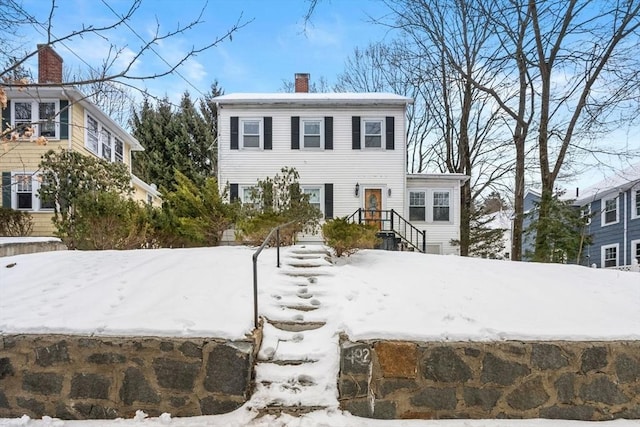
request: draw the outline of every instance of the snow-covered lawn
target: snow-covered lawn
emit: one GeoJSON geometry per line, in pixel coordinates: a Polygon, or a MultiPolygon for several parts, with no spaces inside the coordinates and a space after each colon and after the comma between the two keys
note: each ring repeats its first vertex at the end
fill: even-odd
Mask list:
{"type": "MultiPolygon", "coordinates": [[[[363,251],[353,256],[346,264],[332,267],[332,274],[323,279],[330,289],[323,303],[343,331],[353,340],[382,338],[425,341],[494,340],[640,340],[640,274],[562,265],[548,265],[381,251],[363,251]]],[[[244,247],[221,247],[216,248],[89,252],[71,251],[51,252],[0,258],[0,334],[33,333],[58,333],[126,336],[138,335],[214,337],[236,339],[250,333],[253,326],[252,249],[244,247]]],[[[250,419],[242,408],[227,415],[178,419],[162,418],[107,421],[74,421],[14,419],[0,419],[0,426],[13,425],[126,426],[130,425],[215,426],[378,426],[436,426],[440,427],[563,426],[591,425],[574,421],[540,420],[373,421],[339,413],[322,411],[299,418],[290,417],[250,419]]],[[[267,307],[269,299],[279,297],[275,249],[267,249],[259,259],[259,299],[261,307],[267,307]]],[[[639,426],[640,422],[619,420],[598,425],[639,426]]]]}

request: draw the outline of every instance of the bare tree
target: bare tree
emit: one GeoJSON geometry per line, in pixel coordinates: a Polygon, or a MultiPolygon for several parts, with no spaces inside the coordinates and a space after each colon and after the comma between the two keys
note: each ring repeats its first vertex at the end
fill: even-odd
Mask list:
{"type": "MultiPolygon", "coordinates": [[[[155,49],[156,45],[179,36],[188,35],[191,30],[204,23],[203,18],[204,6],[194,18],[185,25],[178,24],[173,30],[165,31],[157,25],[154,33],[148,37],[143,37],[131,26],[131,21],[143,0],[132,0],[123,13],[117,12],[104,0],[105,6],[110,9],[114,16],[113,20],[100,25],[82,25],[78,28],[67,30],[61,35],[53,31],[54,17],[58,7],[56,0],[50,0],[48,17],[41,23],[17,2],[12,0],[0,0],[0,11],[3,16],[11,16],[17,24],[33,26],[46,33],[46,40],[43,44],[50,47],[66,44],[72,44],[75,40],[85,37],[97,37],[108,40],[111,32],[126,27],[141,40],[138,49],[132,52],[127,46],[120,46],[112,44],[100,69],[79,76],[63,84],[81,87],[93,84],[93,89],[101,90],[112,89],[114,85],[139,90],[136,86],[137,82],[163,77],[176,72],[178,68],[197,55],[216,46],[226,40],[231,40],[232,35],[250,22],[240,17],[220,34],[193,46],[172,62],[164,61],[165,67],[149,73],[138,73],[134,65],[148,55],[158,55],[155,49]]],[[[38,49],[31,49],[20,55],[14,55],[9,65],[0,70],[0,105],[6,106],[5,88],[33,88],[59,86],[59,83],[46,83],[34,82],[23,79],[16,81],[10,78],[15,71],[38,53],[38,49]]],[[[2,129],[0,139],[6,139],[14,130],[2,129]]],[[[0,45],[8,40],[1,40],[0,45]]]]}

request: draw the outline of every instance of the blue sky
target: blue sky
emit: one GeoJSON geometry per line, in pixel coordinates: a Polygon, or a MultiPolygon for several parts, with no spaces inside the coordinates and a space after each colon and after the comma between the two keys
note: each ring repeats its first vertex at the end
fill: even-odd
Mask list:
{"type": "MultiPolygon", "coordinates": [[[[65,61],[65,68],[75,71],[100,64],[107,56],[110,44],[127,47],[123,58],[137,50],[142,43],[133,31],[148,38],[158,23],[161,32],[171,30],[194,19],[206,4],[202,19],[204,23],[183,35],[175,37],[156,46],[155,50],[170,63],[191,47],[205,44],[222,34],[238,20],[251,22],[234,34],[232,41],[226,41],[194,58],[178,71],[196,88],[175,75],[139,84],[158,96],[167,95],[175,101],[185,89],[195,97],[208,90],[216,78],[226,92],[275,92],[281,90],[283,78],[292,80],[295,72],[310,72],[312,81],[323,77],[331,84],[343,69],[345,61],[356,46],[365,47],[368,43],[389,37],[387,28],[371,23],[371,17],[382,17],[385,13],[384,3],[374,0],[323,0],[319,2],[311,21],[305,28],[303,19],[309,4],[306,0],[211,0],[207,3],[201,0],[144,0],[130,23],[132,29],[124,27],[109,33],[109,39],[90,37],[75,40],[57,48],[65,61]]],[[[57,37],[83,25],[98,25],[114,21],[115,15],[102,0],[58,0],[58,8],[55,14],[53,32],[57,37]]],[[[162,60],[152,52],[136,63],[136,72],[149,73],[163,68],[162,60]]],[[[48,13],[41,0],[25,0],[24,7],[31,13],[38,11],[41,18],[48,13]]],[[[108,4],[118,13],[123,13],[130,4],[130,0],[107,0],[108,4]]],[[[41,28],[38,34],[33,34],[32,45],[44,41],[44,32],[41,28]]]]}

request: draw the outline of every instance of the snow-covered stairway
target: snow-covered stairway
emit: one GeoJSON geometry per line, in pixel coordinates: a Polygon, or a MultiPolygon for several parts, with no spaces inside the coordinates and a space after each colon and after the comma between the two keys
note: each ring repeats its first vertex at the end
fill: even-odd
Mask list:
{"type": "Polygon", "coordinates": [[[284,251],[282,266],[269,288],[270,295],[261,299],[261,314],[264,318],[262,345],[259,351],[256,367],[255,390],[249,404],[261,413],[298,415],[316,410],[338,407],[337,380],[339,360],[338,334],[335,323],[331,318],[327,295],[331,290],[323,279],[333,274],[331,265],[326,259],[329,255],[322,246],[294,246],[284,251]]]}

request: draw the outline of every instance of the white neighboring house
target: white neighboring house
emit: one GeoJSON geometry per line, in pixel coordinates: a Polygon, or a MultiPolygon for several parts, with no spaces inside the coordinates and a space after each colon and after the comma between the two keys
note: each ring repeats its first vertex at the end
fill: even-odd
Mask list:
{"type": "MultiPolygon", "coordinates": [[[[260,179],[276,176],[283,167],[293,167],[299,172],[302,190],[310,194],[310,201],[317,204],[326,219],[349,216],[354,220],[375,222],[384,231],[392,233],[407,246],[434,253],[457,254],[459,249],[450,244],[451,239],[459,239],[460,209],[460,186],[468,177],[454,174],[406,174],[406,107],[414,101],[404,96],[381,93],[308,93],[308,74],[296,74],[296,93],[237,93],[215,97],[218,108],[218,181],[221,188],[229,185],[231,199],[247,200],[251,188],[260,179]]],[[[305,239],[320,241],[322,236],[304,236],[305,239]]]]}

